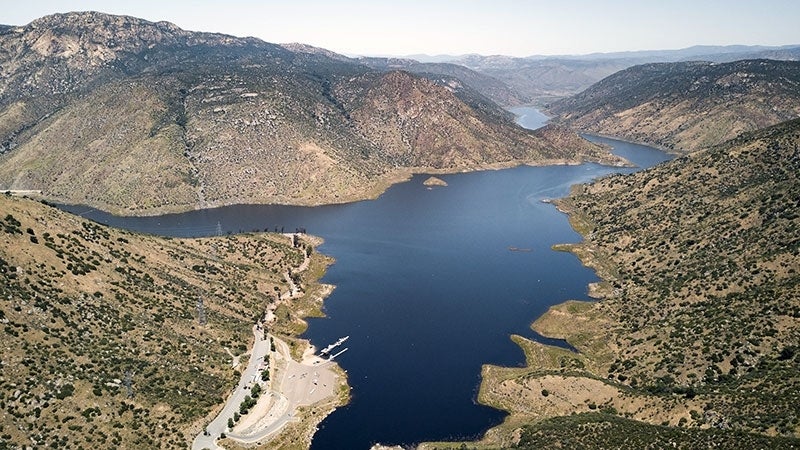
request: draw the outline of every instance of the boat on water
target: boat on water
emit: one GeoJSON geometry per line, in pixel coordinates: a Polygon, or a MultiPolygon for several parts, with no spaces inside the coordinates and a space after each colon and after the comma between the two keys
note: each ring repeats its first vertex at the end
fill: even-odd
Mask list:
{"type": "Polygon", "coordinates": [[[511,246],[509,246],[508,249],[509,251],[516,252],[531,252],[534,251],[530,248],[522,248],[511,246]]]}

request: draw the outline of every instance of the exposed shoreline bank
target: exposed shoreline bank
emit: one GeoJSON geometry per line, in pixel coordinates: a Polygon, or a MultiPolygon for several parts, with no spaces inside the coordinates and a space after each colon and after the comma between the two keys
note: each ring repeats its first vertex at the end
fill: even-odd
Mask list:
{"type": "MultiPolygon", "coordinates": [[[[309,317],[322,317],[322,304],[335,287],[319,282],[328,267],[334,262],[333,258],[312,251],[292,273],[311,276],[298,286],[288,275],[289,290],[279,295],[279,302],[269,304],[262,319],[253,326],[253,345],[248,349],[249,359],[240,379],[225,404],[215,409],[213,418],[195,438],[192,448],[201,449],[253,447],[271,446],[277,442],[304,442],[308,448],[320,422],[338,407],[345,405],[349,399],[349,387],[345,371],[333,361],[316,356],[317,350],[308,339],[299,338],[307,325],[305,319],[309,317]],[[229,418],[238,417],[239,406],[256,386],[261,395],[253,400],[255,404],[231,428],[229,418]],[[300,322],[295,324],[277,323],[276,310],[285,307],[293,311],[300,322]]],[[[302,238],[315,248],[322,244],[322,238],[302,234],[302,238]]]]}
{"type": "Polygon", "coordinates": [[[567,159],[563,158],[534,161],[522,160],[514,160],[481,165],[473,167],[440,169],[429,167],[418,167],[402,168],[386,174],[375,180],[372,185],[360,192],[347,195],[338,195],[332,198],[322,198],[314,200],[302,199],[285,199],[239,198],[222,201],[207,201],[199,203],[163,206],[138,210],[122,208],[117,205],[103,204],[95,202],[71,202],[66,199],[49,196],[46,192],[38,191],[36,198],[52,203],[74,206],[87,206],[121,217],[150,217],[168,214],[175,214],[193,211],[219,208],[228,206],[249,204],[256,205],[272,205],[310,207],[346,204],[377,199],[392,186],[409,180],[416,175],[442,175],[506,169],[522,166],[529,166],[533,167],[563,165],[577,165],[590,162],[613,166],[624,164],[624,160],[609,153],[601,158],[587,158],[567,159]]]}
{"type": "MultiPolygon", "coordinates": [[[[558,347],[537,342],[518,335],[511,335],[510,339],[518,345],[525,355],[525,367],[505,367],[485,364],[482,369],[477,398],[478,403],[507,412],[508,416],[501,424],[487,430],[482,439],[467,444],[479,448],[496,448],[500,446],[513,446],[518,443],[522,426],[551,418],[577,413],[596,411],[601,404],[634,404],[651,415],[663,405],[649,404],[639,396],[631,394],[626,386],[597,377],[610,362],[611,349],[605,341],[604,327],[609,323],[608,317],[595,314],[592,321],[587,321],[585,316],[590,306],[614,294],[611,282],[616,278],[616,272],[607,260],[595,254],[586,241],[592,225],[567,204],[566,200],[575,188],[583,184],[572,185],[569,194],[563,198],[546,200],[568,217],[571,228],[581,236],[581,242],[556,244],[551,249],[572,253],[580,260],[582,265],[595,271],[599,280],[588,285],[588,294],[594,301],[569,300],[552,306],[543,314],[533,319],[529,328],[544,337],[562,340],[577,349],[577,353],[558,347]]],[[[672,155],[681,155],[646,143],[591,133],[578,133],[581,137],[588,135],[656,148],[672,155]]],[[[455,448],[456,443],[444,442],[421,443],[417,449],[455,448]]]]}
{"type": "MultiPolygon", "coordinates": [[[[580,351],[574,355],[516,336],[511,338],[524,349],[528,366],[520,368],[485,365],[478,402],[510,413],[502,425],[489,430],[481,441],[469,445],[485,448],[524,446],[537,449],[544,442],[568,446],[584,441],[600,447],[657,445],[686,443],[690,446],[796,447],[798,431],[793,399],[775,393],[795,391],[793,352],[779,349],[796,347],[795,316],[779,310],[795,298],[796,276],[779,269],[781,258],[793,258],[791,250],[764,236],[791,235],[791,221],[741,220],[747,216],[761,218],[770,206],[781,211],[775,199],[796,187],[796,172],[786,168],[798,136],[796,120],[662,165],[622,177],[611,177],[573,186],[569,195],[555,202],[582,238],[580,243],[553,246],[555,250],[573,252],[585,266],[594,269],[601,281],[590,286],[590,294],[604,301],[568,301],[551,307],[530,326],[541,335],[565,339],[580,351]],[[720,269],[744,261],[768,273],[741,290],[728,290],[738,275],[720,269]],[[691,267],[697,275],[677,286],[669,283],[680,276],[682,267],[691,267]],[[767,180],[753,177],[772,170],[780,174],[767,180]],[[710,179],[696,179],[696,174],[703,170],[716,174],[710,179]],[[740,340],[745,341],[747,358],[739,357],[740,340]],[[702,251],[686,250],[695,242],[702,242],[702,251]],[[759,296],[759,291],[777,286],[768,296],[759,296]],[[771,324],[783,322],[793,324],[774,330],[771,324]],[[674,248],[665,252],[663,237],[674,248]],[[728,360],[716,355],[737,355],[728,360]],[[672,260],[684,265],[673,268],[672,260]]],[[[459,444],[447,443],[436,447],[452,448],[459,444]]]]}

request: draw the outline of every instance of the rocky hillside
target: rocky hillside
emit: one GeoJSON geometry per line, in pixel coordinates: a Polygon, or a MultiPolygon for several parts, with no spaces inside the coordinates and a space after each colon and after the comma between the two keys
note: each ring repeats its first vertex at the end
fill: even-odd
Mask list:
{"type": "Polygon", "coordinates": [[[800,61],[744,60],[723,64],[696,62],[640,65],[611,75],[576,96],[553,103],[549,109],[561,122],[582,130],[621,137],[664,147],[677,152],[688,152],[722,143],[743,132],[755,130],[797,117],[800,113],[800,61]]]}
{"type": "Polygon", "coordinates": [[[23,27],[11,27],[0,32],[0,189],[41,190],[46,197],[64,202],[87,204],[118,213],[144,214],[236,203],[316,204],[348,201],[376,195],[392,181],[405,177],[413,170],[450,171],[526,163],[542,163],[608,158],[598,146],[569,159],[561,149],[516,126],[503,109],[456,81],[440,83],[404,72],[386,72],[328,54],[297,52],[255,39],[185,31],[165,22],[153,23],[135,18],[88,12],[48,16],[23,27]]]}
{"type": "Polygon", "coordinates": [[[516,106],[529,103],[532,99],[519,91],[511,88],[503,82],[489,75],[478,72],[462,65],[451,63],[424,63],[409,59],[395,58],[369,58],[364,57],[358,58],[359,62],[375,69],[388,71],[397,70],[408,71],[441,83],[449,84],[454,80],[465,85],[496,103],[503,106],[516,106]]]}
{"type": "MultiPolygon", "coordinates": [[[[0,195],[0,390],[0,448],[164,448],[185,449],[240,377],[231,364],[233,355],[244,355],[254,340],[251,328],[270,304],[277,305],[276,294],[290,291],[283,272],[298,268],[305,258],[306,244],[296,248],[285,235],[255,234],[203,239],[170,239],[139,235],[102,226],[33,201],[0,195]]],[[[291,307],[309,314],[320,308],[319,286],[314,283],[328,261],[314,252],[310,272],[300,274],[307,293],[303,299],[279,304],[272,332],[285,337],[302,330],[301,319],[291,307]]]]}
{"type": "Polygon", "coordinates": [[[450,58],[449,62],[467,67],[475,71],[501,81],[519,95],[536,104],[546,105],[559,99],[577,94],[604,78],[621,70],[637,65],[664,62],[693,61],[727,62],[746,59],[798,60],[800,55],[800,47],[794,46],[771,47],[732,45],[730,46],[696,46],[675,50],[659,50],[600,53],[572,56],[532,56],[523,58],[498,55],[493,56],[471,55],[450,58]]]}
{"type": "Polygon", "coordinates": [[[579,350],[579,354],[515,338],[527,352],[528,369],[485,367],[480,400],[512,412],[503,427],[488,434],[486,439],[533,448],[549,440],[551,447],[643,447],[668,440],[689,448],[719,446],[726,448],[796,448],[800,443],[800,418],[797,413],[800,396],[800,238],[800,119],[795,119],[632,175],[613,175],[587,186],[579,186],[558,205],[569,213],[574,227],[586,237],[584,243],[562,247],[577,253],[584,262],[597,270],[603,281],[591,289],[604,299],[596,303],[570,302],[554,307],[533,325],[542,334],[566,339],[579,350]],[[641,441],[642,432],[653,437],[641,441]],[[564,432],[570,426],[579,432],[564,432]]]}
{"type": "Polygon", "coordinates": [[[506,106],[516,106],[530,102],[530,98],[513,90],[500,80],[458,64],[448,63],[421,62],[413,59],[388,57],[363,57],[351,58],[325,49],[298,43],[280,44],[285,48],[294,52],[322,55],[342,61],[348,61],[362,64],[374,69],[387,72],[400,70],[410,72],[427,78],[441,85],[455,88],[455,94],[466,101],[477,96],[482,96],[499,105],[506,106]]]}

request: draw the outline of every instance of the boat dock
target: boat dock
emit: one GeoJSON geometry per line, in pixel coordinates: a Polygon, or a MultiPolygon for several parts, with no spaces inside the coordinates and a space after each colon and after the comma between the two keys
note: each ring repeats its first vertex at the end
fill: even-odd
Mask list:
{"type": "Polygon", "coordinates": [[[330,361],[335,360],[333,359],[344,353],[349,349],[347,348],[345,348],[343,349],[334,355],[331,356],[327,359],[330,361]]]}
{"type": "MultiPolygon", "coordinates": [[[[346,336],[339,339],[334,343],[328,346],[320,351],[320,355],[331,355],[331,352],[342,344],[349,339],[349,336],[346,336]]],[[[346,349],[344,350],[329,358],[329,359],[333,359],[333,357],[337,356],[345,351],[346,349]]]]}

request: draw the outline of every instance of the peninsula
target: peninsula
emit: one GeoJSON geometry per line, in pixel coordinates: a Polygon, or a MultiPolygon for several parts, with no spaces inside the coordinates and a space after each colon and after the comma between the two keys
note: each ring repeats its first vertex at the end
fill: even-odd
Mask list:
{"type": "Polygon", "coordinates": [[[321,303],[333,287],[317,283],[331,259],[312,250],[321,242],[312,236],[257,233],[194,239],[161,238],[122,231],[91,222],[28,199],[0,194],[0,322],[4,330],[0,397],[5,413],[2,421],[3,441],[36,447],[56,446],[184,449],[200,435],[201,448],[212,448],[223,433],[240,442],[304,442],[308,447],[317,423],[337,406],[346,402],[349,394],[343,372],[331,361],[313,358],[310,343],[297,337],[305,328],[304,317],[321,315],[321,303]],[[220,416],[222,427],[217,428],[213,418],[220,416]],[[308,384],[294,381],[302,377],[308,384]]]}

